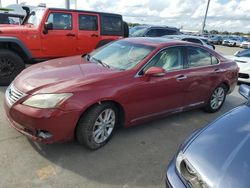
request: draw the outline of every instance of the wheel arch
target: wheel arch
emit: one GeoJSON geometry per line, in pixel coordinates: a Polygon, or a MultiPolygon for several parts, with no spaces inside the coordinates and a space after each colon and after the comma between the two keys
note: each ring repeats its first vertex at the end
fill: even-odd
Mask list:
{"type": "Polygon", "coordinates": [[[32,55],[31,53],[22,41],[21,41],[16,37],[0,37],[0,49],[5,49],[13,51],[18,55],[25,61],[23,62],[28,62],[32,59],[32,55]]]}
{"type": "Polygon", "coordinates": [[[230,90],[230,86],[228,82],[226,81],[221,81],[223,82],[219,85],[221,85],[221,84],[226,86],[227,90],[228,93],[230,90]]]}
{"type": "Polygon", "coordinates": [[[83,114],[87,114],[85,113],[94,107],[94,106],[103,104],[104,103],[111,103],[115,105],[118,110],[119,122],[119,127],[123,127],[125,123],[125,116],[126,114],[124,106],[120,103],[115,100],[111,99],[104,99],[102,100],[97,101],[99,102],[95,102],[89,105],[85,108],[84,108],[80,114],[79,118],[76,125],[77,128],[77,125],[81,117],[85,115],[83,114]]]}

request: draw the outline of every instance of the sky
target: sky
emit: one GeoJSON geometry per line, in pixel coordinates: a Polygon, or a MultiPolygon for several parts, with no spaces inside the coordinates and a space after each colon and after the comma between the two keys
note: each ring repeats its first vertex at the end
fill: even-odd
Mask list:
{"type": "MultiPolygon", "coordinates": [[[[135,23],[161,25],[172,26],[189,30],[201,30],[202,24],[204,18],[207,2],[207,0],[77,0],[77,9],[100,11],[122,14],[125,21],[135,23]]],[[[210,3],[206,25],[206,30],[230,31],[250,32],[250,0],[211,0],[210,3]]],[[[40,3],[45,3],[49,7],[56,7],[65,8],[65,0],[18,0],[19,3],[25,2],[29,5],[37,5],[40,3]]],[[[16,3],[16,0],[1,0],[3,8],[11,4],[16,3]]],[[[71,8],[75,8],[75,0],[71,0],[71,8]]]]}

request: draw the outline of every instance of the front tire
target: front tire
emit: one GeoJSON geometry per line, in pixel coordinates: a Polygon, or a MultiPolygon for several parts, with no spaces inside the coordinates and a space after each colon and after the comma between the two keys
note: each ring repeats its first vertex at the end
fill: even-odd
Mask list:
{"type": "Polygon", "coordinates": [[[208,102],[205,108],[205,111],[212,113],[217,112],[222,106],[225,100],[227,91],[227,87],[223,84],[221,84],[221,85],[215,88],[211,96],[210,97],[208,102]]]}
{"type": "Polygon", "coordinates": [[[1,49],[0,52],[0,86],[6,86],[10,84],[14,79],[25,67],[25,65],[23,59],[18,55],[16,53],[9,50],[3,49],[1,49]]]}
{"type": "Polygon", "coordinates": [[[103,103],[94,106],[85,113],[80,119],[77,126],[76,131],[76,138],[79,143],[84,145],[88,148],[94,150],[95,150],[103,146],[109,141],[112,136],[115,129],[117,123],[119,122],[118,117],[118,113],[117,109],[115,105],[111,103],[103,103]]]}

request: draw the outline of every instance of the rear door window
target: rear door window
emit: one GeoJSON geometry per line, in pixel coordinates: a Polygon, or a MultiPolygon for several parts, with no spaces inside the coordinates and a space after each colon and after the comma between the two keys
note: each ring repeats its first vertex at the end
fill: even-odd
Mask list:
{"type": "Polygon", "coordinates": [[[79,30],[83,30],[94,31],[98,30],[98,20],[97,16],[93,15],[91,15],[79,14],[78,19],[79,17],[79,30]]]}
{"type": "Polygon", "coordinates": [[[120,32],[122,29],[122,20],[118,17],[107,16],[103,16],[103,29],[106,31],[111,32],[109,31],[114,32],[120,32]]]}
{"type": "Polygon", "coordinates": [[[201,49],[202,48],[192,47],[187,47],[188,65],[190,67],[199,67],[208,66],[214,64],[218,64],[219,61],[213,56],[205,50],[201,49]]]}
{"type": "Polygon", "coordinates": [[[123,24],[122,17],[119,15],[113,15],[104,13],[102,14],[101,15],[101,34],[104,35],[119,36],[123,36],[124,33],[123,28],[123,24]]]}

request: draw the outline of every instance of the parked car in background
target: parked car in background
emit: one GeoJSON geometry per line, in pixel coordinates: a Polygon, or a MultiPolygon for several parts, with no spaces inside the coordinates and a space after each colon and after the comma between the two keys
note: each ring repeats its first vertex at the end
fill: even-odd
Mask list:
{"type": "Polygon", "coordinates": [[[243,42],[249,40],[245,37],[235,36],[229,36],[228,38],[223,40],[222,44],[226,46],[235,46],[240,47],[242,43],[243,42]]]}
{"type": "Polygon", "coordinates": [[[136,26],[129,28],[129,36],[133,35],[133,33],[141,29],[143,29],[149,26],[147,25],[139,25],[137,26],[136,26]]]}
{"type": "Polygon", "coordinates": [[[222,36],[214,36],[208,39],[208,41],[212,44],[214,44],[221,45],[223,40],[222,36]]]}
{"type": "Polygon", "coordinates": [[[106,44],[111,41],[128,36],[128,29],[127,25],[123,20],[121,15],[115,14],[96,12],[74,10],[38,7],[32,10],[24,20],[22,25],[14,27],[0,27],[0,85],[8,85],[25,67],[25,63],[31,63],[38,62],[54,58],[76,55],[88,53],[97,48],[106,44]]]}
{"type": "Polygon", "coordinates": [[[131,29],[132,33],[131,31],[130,37],[160,37],[166,35],[176,35],[180,34],[180,30],[174,27],[155,26],[146,25],[142,25],[144,26],[136,26],[132,28],[131,29]]]}
{"type": "Polygon", "coordinates": [[[240,46],[242,41],[240,39],[236,38],[230,38],[223,40],[222,45],[229,46],[235,46],[233,47],[238,46],[239,47],[240,46]]]}
{"type": "Polygon", "coordinates": [[[180,35],[167,35],[162,37],[173,39],[185,41],[193,43],[196,43],[206,47],[214,50],[215,48],[215,46],[209,43],[208,39],[204,37],[196,36],[180,35]]]}
{"type": "Polygon", "coordinates": [[[105,144],[111,137],[116,127],[121,126],[128,127],[157,117],[203,106],[207,112],[217,112],[223,104],[227,94],[232,92],[237,83],[238,68],[235,62],[227,59],[212,50],[196,44],[179,41],[174,41],[162,38],[139,38],[129,38],[117,41],[84,56],[77,56],[52,60],[47,62],[31,66],[24,70],[13,82],[6,91],[5,100],[5,111],[10,122],[15,129],[33,139],[45,143],[51,143],[71,140],[75,137],[82,144],[91,149],[97,149],[105,144]]]}
{"type": "MultiPolygon", "coordinates": [[[[250,136],[249,132],[250,118],[249,119],[250,109],[249,102],[248,102],[230,111],[222,116],[206,127],[193,133],[190,137],[185,140],[168,166],[166,177],[166,187],[169,188],[235,188],[248,188],[250,183],[250,163],[249,152],[250,136]]],[[[249,100],[250,98],[250,90],[249,86],[241,85],[239,90],[240,94],[249,100]]]]}
{"type": "Polygon", "coordinates": [[[24,17],[23,15],[14,14],[10,13],[0,13],[0,27],[12,25],[17,25],[21,24],[22,21],[24,17]]]}
{"type": "Polygon", "coordinates": [[[250,83],[250,49],[245,49],[247,50],[238,51],[232,56],[227,56],[227,58],[234,60],[237,64],[240,69],[239,68],[239,73],[238,80],[239,82],[250,83]]]}
{"type": "Polygon", "coordinates": [[[242,42],[240,46],[242,48],[250,48],[250,40],[245,40],[247,41],[242,42]]]}

